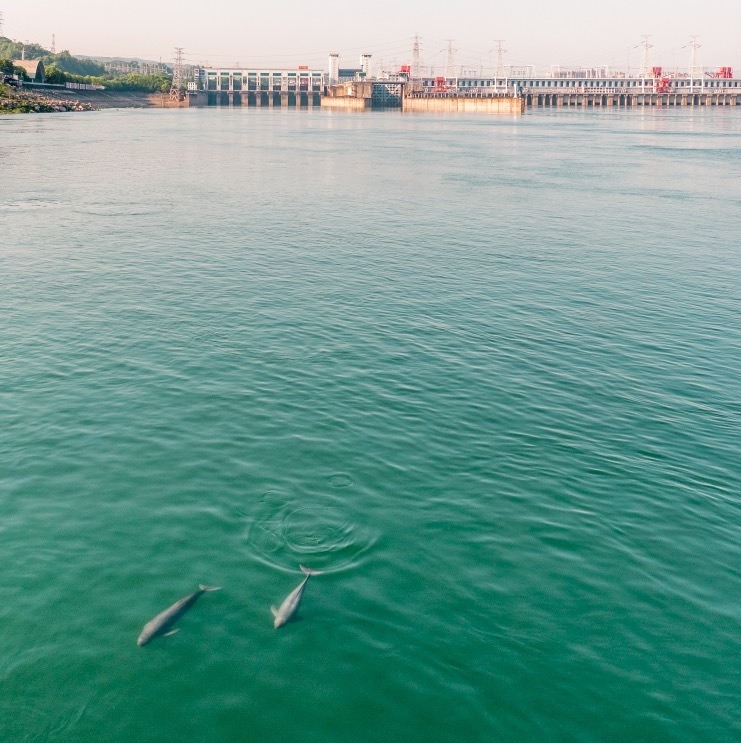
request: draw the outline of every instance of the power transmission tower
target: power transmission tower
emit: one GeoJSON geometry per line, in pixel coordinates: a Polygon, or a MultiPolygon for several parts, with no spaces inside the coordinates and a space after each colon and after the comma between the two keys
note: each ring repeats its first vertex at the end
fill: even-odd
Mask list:
{"type": "Polygon", "coordinates": [[[495,78],[504,77],[504,54],[507,50],[503,48],[503,44],[505,40],[496,39],[497,47],[496,46],[497,57],[497,63],[495,71],[495,78]]]}
{"type": "Polygon", "coordinates": [[[50,50],[52,55],[56,54],[55,35],[56,34],[52,34],[52,39],[51,50],[50,50]]]}
{"type": "Polygon", "coordinates": [[[446,60],[446,78],[449,79],[456,77],[455,73],[454,54],[457,50],[454,50],[452,44],[453,44],[453,40],[449,38],[446,53],[447,53],[446,60]]]}
{"type": "Polygon", "coordinates": [[[702,75],[702,69],[698,66],[699,56],[696,51],[702,46],[697,42],[698,36],[694,35],[690,37],[692,41],[687,45],[690,49],[690,57],[689,68],[688,70],[690,78],[702,75]]]}
{"type": "Polygon", "coordinates": [[[173,69],[173,74],[170,92],[170,98],[178,101],[183,100],[182,86],[183,82],[183,48],[175,47],[175,57],[173,69]]]}
{"type": "Polygon", "coordinates": [[[4,35],[3,34],[3,14],[4,13],[0,12],[0,36],[4,35]]]}
{"type": "Polygon", "coordinates": [[[415,34],[412,52],[412,65],[411,74],[412,80],[417,80],[421,78],[420,50],[419,39],[419,33],[415,34]]]}
{"type": "Polygon", "coordinates": [[[641,67],[640,76],[645,78],[650,76],[651,72],[651,68],[650,49],[654,46],[649,43],[649,35],[642,35],[643,40],[642,44],[638,45],[638,46],[643,48],[642,62],[641,67]]]}

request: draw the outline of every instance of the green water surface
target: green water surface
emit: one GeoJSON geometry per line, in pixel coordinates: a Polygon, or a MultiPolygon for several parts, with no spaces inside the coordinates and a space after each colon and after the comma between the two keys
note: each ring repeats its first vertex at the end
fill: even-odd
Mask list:
{"type": "Polygon", "coordinates": [[[741,111],[652,109],[643,111],[530,111],[522,117],[446,117],[275,110],[122,111],[0,119],[0,741],[139,742],[153,741],[370,743],[392,741],[739,741],[741,590],[741,374],[741,111]],[[216,585],[178,622],[179,633],[139,648],[135,642],[145,622],[202,583],[216,585]],[[309,580],[297,620],[275,631],[270,610],[301,582],[300,563],[327,572],[309,580]]]}

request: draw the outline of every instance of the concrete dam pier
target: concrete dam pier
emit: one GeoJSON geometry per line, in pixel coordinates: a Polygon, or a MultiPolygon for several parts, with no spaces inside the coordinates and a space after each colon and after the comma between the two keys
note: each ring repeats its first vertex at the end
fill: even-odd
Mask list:
{"type": "Polygon", "coordinates": [[[278,108],[282,107],[297,108],[312,108],[321,106],[321,93],[310,91],[250,91],[233,90],[216,92],[206,91],[200,91],[196,94],[189,94],[189,106],[194,107],[218,106],[223,107],[237,107],[278,108]]]}
{"type": "Polygon", "coordinates": [[[411,112],[452,113],[521,114],[525,108],[525,99],[511,95],[471,96],[440,96],[420,94],[413,94],[404,98],[403,110],[411,112]]]}
{"type": "Polygon", "coordinates": [[[347,110],[400,109],[405,112],[451,113],[460,112],[502,114],[523,113],[525,104],[524,99],[513,94],[488,92],[484,94],[443,94],[408,90],[408,83],[401,81],[352,81],[329,87],[322,99],[322,107],[347,110]]]}

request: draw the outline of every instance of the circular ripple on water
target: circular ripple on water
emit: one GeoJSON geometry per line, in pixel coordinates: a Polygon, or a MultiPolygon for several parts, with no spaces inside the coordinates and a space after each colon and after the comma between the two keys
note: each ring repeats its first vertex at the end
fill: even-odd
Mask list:
{"type": "Polygon", "coordinates": [[[328,480],[331,487],[336,488],[344,488],[348,487],[353,483],[353,479],[349,475],[342,473],[336,473],[329,477],[328,480]]]}
{"type": "Polygon", "coordinates": [[[312,504],[303,505],[289,494],[272,491],[260,498],[260,510],[251,523],[248,537],[251,550],[256,559],[270,566],[293,571],[301,563],[330,573],[356,567],[377,541],[377,535],[372,530],[353,521],[335,498],[312,499],[312,504]]]}

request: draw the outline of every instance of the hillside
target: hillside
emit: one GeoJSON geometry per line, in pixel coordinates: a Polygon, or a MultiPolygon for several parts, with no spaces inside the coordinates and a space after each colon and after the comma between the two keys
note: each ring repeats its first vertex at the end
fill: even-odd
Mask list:
{"type": "Polygon", "coordinates": [[[25,44],[0,36],[0,59],[8,59],[15,60],[20,59],[25,50],[25,59],[41,59],[47,67],[51,65],[62,71],[73,75],[94,76],[104,75],[106,71],[103,65],[93,60],[77,58],[71,55],[67,50],[54,54],[40,45],[33,43],[25,44]]]}

